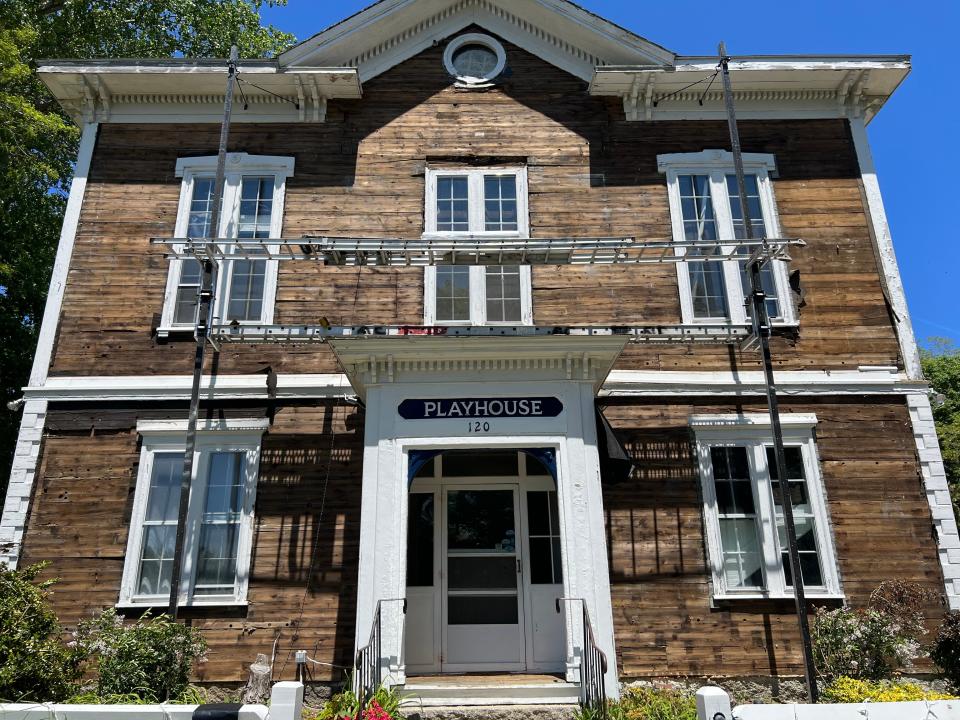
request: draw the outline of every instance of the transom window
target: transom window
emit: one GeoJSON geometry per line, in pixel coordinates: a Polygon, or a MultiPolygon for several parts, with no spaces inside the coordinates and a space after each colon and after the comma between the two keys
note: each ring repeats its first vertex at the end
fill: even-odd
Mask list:
{"type": "MultiPolygon", "coordinates": [[[[697,437],[710,563],[713,571],[715,596],[725,598],[749,596],[792,597],[792,582],[781,498],[767,416],[734,416],[696,416],[690,420],[697,437]]],[[[828,530],[825,501],[813,433],[815,417],[783,415],[786,461],[804,586],[809,595],[826,597],[839,595],[839,579],[832,539],[828,530]]]]}
{"type": "MultiPolygon", "coordinates": [[[[731,154],[724,151],[711,150],[700,153],[664,155],[658,156],[659,169],[667,175],[673,230],[675,240],[720,242],[746,239],[746,229],[731,154]]],[[[745,262],[717,260],[677,263],[683,321],[690,324],[749,323],[751,311],[744,303],[751,285],[745,262]]],[[[755,238],[780,236],[769,175],[776,168],[771,155],[745,154],[746,185],[751,227],[755,238]]],[[[794,310],[786,292],[788,284],[785,262],[775,261],[761,268],[761,282],[767,296],[766,307],[772,321],[784,324],[795,322],[794,310]]],[[[700,256],[720,255],[719,250],[693,249],[686,252],[700,256]]],[[[738,254],[749,256],[749,250],[740,247],[738,254]]]]}
{"type": "MultiPolygon", "coordinates": [[[[425,238],[457,240],[476,237],[509,239],[528,237],[526,174],[525,168],[497,168],[441,169],[429,168],[426,182],[425,238]]],[[[456,265],[425,268],[426,284],[425,324],[532,324],[530,268],[526,266],[480,266],[456,265]]]]}
{"type": "MultiPolygon", "coordinates": [[[[194,463],[181,586],[188,604],[243,602],[246,594],[254,498],[257,474],[261,432],[267,425],[261,421],[247,421],[252,426],[263,425],[256,430],[199,433],[194,463]]],[[[156,428],[147,423],[139,426],[143,441],[121,593],[121,604],[142,605],[167,604],[171,588],[184,453],[183,432],[173,434],[171,423],[160,423],[156,428]]]]}
{"type": "MultiPolygon", "coordinates": [[[[246,239],[266,239],[280,236],[285,179],[293,174],[293,159],[256,156],[232,152],[228,157],[228,170],[225,181],[219,236],[246,239]]],[[[272,322],[277,270],[276,261],[245,259],[222,264],[218,279],[214,316],[221,322],[268,324],[272,322]]],[[[177,237],[200,238],[210,236],[216,157],[180,159],[177,164],[177,174],[183,177],[180,206],[175,233],[177,237]]],[[[194,326],[201,275],[200,263],[190,260],[171,262],[161,326],[161,335],[172,329],[194,326]]],[[[256,250],[247,250],[248,255],[261,254],[256,250]]]]}

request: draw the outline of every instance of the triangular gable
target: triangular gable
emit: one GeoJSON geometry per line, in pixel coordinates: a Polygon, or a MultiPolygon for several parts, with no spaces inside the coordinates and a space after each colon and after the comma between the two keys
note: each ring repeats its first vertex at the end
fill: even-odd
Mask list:
{"type": "Polygon", "coordinates": [[[283,53],[279,59],[281,67],[357,67],[361,83],[371,79],[470,25],[478,25],[583,80],[590,81],[597,65],[648,65],[658,67],[673,66],[675,54],[565,0],[381,0],[283,53]]]}

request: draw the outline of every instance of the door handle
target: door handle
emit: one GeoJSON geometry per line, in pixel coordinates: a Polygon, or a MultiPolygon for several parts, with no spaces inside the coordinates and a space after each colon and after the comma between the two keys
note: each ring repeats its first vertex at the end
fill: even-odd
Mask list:
{"type": "Polygon", "coordinates": [[[517,570],[517,574],[521,574],[522,569],[520,557],[516,559],[517,570]]]}

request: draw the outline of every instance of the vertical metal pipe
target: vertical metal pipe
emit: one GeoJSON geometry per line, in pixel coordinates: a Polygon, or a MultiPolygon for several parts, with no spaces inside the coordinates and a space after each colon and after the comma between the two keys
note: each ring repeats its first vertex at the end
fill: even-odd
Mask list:
{"type": "MultiPolygon", "coordinates": [[[[177,619],[189,505],[196,441],[196,432],[199,409],[200,392],[206,345],[209,332],[216,282],[214,262],[208,258],[203,261],[195,328],[195,354],[183,467],[180,488],[178,519],[174,552],[168,613],[173,620],[177,619]]],[[[238,58],[238,49],[234,44],[230,52],[223,118],[220,135],[215,182],[207,237],[218,238],[225,177],[225,167],[232,109],[234,83],[238,58]]]]}
{"type": "MultiPolygon", "coordinates": [[[[786,534],[788,541],[789,564],[795,595],[795,603],[801,638],[805,677],[810,701],[815,704],[819,697],[803,580],[800,566],[795,524],[787,474],[782,432],[776,387],[769,344],[770,322],[767,312],[759,262],[749,262],[749,269],[751,285],[752,323],[753,331],[759,342],[764,373],[767,399],[772,428],[774,452],[786,534]]],[[[725,45],[722,41],[719,46],[724,96],[739,197],[744,225],[746,240],[754,239],[745,181],[745,175],[729,70],[729,60],[725,45]]]]}

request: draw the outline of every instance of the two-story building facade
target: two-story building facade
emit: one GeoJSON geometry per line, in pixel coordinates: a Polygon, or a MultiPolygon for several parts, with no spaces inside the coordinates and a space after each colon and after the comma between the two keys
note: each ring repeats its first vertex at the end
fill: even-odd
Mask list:
{"type": "MultiPolygon", "coordinates": [[[[379,604],[384,677],[412,687],[422,676],[503,673],[558,676],[563,682],[531,699],[558,698],[580,682],[583,604],[606,664],[607,687],[634,679],[683,676],[784,677],[803,674],[772,456],[772,438],[758,354],[739,343],[748,326],[742,264],[735,253],[691,262],[666,249],[663,263],[565,262],[562,248],[577,240],[618,237],[638,243],[741,242],[744,232],[720,84],[682,89],[715,73],[717,58],[680,56],[563,0],[383,0],[270,60],[241,62],[218,237],[263,241],[263,250],[220,262],[214,310],[221,333],[207,355],[182,578],[182,615],[203,630],[211,647],[198,679],[209,683],[241,682],[258,652],[274,657],[274,679],[293,676],[295,650],[307,650],[317,679],[338,681],[367,640],[379,604]],[[268,240],[303,237],[451,242],[537,241],[560,248],[557,262],[401,265],[281,259],[268,240]],[[369,327],[369,332],[304,343],[310,327],[369,327]],[[610,469],[614,436],[633,459],[629,478],[610,469]]],[[[199,264],[150,239],[208,236],[226,77],[223,61],[44,61],[39,76],[84,129],[0,530],[8,564],[50,563],[56,609],[66,625],[111,605],[133,614],[168,606],[190,387],[199,264]]],[[[812,604],[863,604],[881,580],[918,581],[944,598],[929,614],[960,607],[960,544],[865,127],[910,71],[905,56],[741,57],[731,61],[753,226],[767,237],[806,241],[763,269],[803,577],[812,604]]]]}

